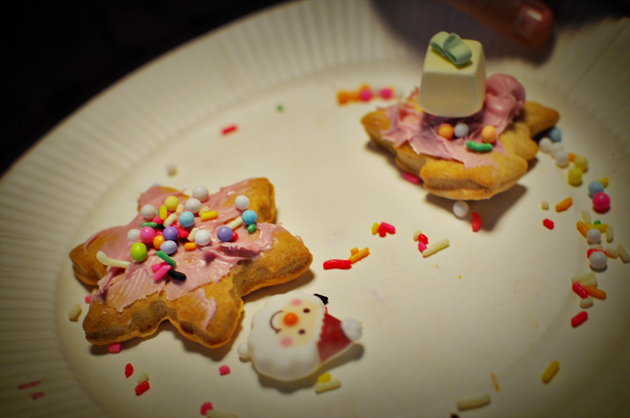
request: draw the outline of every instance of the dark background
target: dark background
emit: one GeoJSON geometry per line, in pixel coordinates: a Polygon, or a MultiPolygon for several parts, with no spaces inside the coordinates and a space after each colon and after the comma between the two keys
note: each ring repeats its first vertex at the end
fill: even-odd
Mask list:
{"type": "Polygon", "coordinates": [[[0,94],[2,98],[1,125],[3,129],[0,157],[0,175],[38,139],[91,98],[130,72],[171,49],[195,37],[262,9],[283,3],[279,0],[96,0],[26,1],[12,2],[11,8],[3,10],[4,26],[11,31],[4,36],[3,59],[5,77],[0,94]]]}
{"type": "MultiPolygon", "coordinates": [[[[3,128],[0,157],[0,175],[5,172],[25,151],[57,124],[90,99],[125,75],[173,48],[195,37],[263,9],[280,5],[288,1],[272,0],[70,0],[29,1],[12,2],[11,7],[3,10],[5,34],[2,58],[6,75],[2,84],[2,107],[0,123],[3,128]]],[[[599,9],[615,10],[615,16],[628,15],[629,0],[547,0],[553,9],[587,2],[599,9]]],[[[379,2],[384,8],[387,2],[379,2]]]]}

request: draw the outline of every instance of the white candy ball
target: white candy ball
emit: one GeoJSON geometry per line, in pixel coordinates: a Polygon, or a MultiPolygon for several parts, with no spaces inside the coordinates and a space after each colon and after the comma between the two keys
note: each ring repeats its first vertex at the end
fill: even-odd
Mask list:
{"type": "Polygon", "coordinates": [[[248,197],[244,195],[240,195],[236,197],[235,202],[236,207],[240,210],[245,210],[249,207],[250,201],[248,197]]]}
{"type": "Polygon", "coordinates": [[[194,236],[194,240],[196,244],[200,246],[204,246],[209,244],[211,240],[211,235],[208,231],[204,230],[198,230],[194,236]]]}
{"type": "Polygon", "coordinates": [[[196,198],[190,198],[186,201],[185,205],[185,209],[193,213],[198,213],[201,207],[201,202],[196,198]]]}
{"type": "Polygon", "coordinates": [[[195,186],[192,192],[192,196],[202,202],[209,198],[209,192],[207,188],[203,186],[195,186]]]}
{"type": "Polygon", "coordinates": [[[156,212],[155,207],[149,204],[145,204],[141,209],[141,213],[143,217],[147,220],[148,220],[152,221],[156,215],[156,212]]]}
{"type": "Polygon", "coordinates": [[[545,137],[539,141],[539,148],[542,152],[549,153],[551,152],[553,143],[549,138],[545,137]]]}
{"type": "Polygon", "coordinates": [[[457,123],[454,127],[454,136],[459,138],[460,137],[466,136],[469,132],[469,127],[467,124],[460,122],[461,123],[457,123]]]}
{"type": "Polygon", "coordinates": [[[556,161],[556,165],[560,167],[567,167],[569,164],[569,156],[567,152],[563,151],[559,151],[554,154],[554,157],[556,161]]]}
{"type": "Polygon", "coordinates": [[[588,230],[587,235],[586,237],[589,243],[599,243],[601,240],[601,233],[598,229],[594,228],[588,230]]]}
{"type": "Polygon", "coordinates": [[[459,200],[454,203],[453,207],[453,211],[455,215],[459,218],[462,218],[468,214],[469,208],[466,202],[459,200]]]}
{"type": "Polygon", "coordinates": [[[136,229],[131,229],[130,231],[129,229],[127,236],[130,241],[135,242],[139,240],[140,238],[140,230],[136,229]]]}
{"type": "Polygon", "coordinates": [[[589,257],[589,263],[592,268],[597,270],[602,269],[607,266],[607,256],[604,252],[598,251],[594,251],[589,257]]]}
{"type": "Polygon", "coordinates": [[[561,151],[564,151],[564,147],[563,147],[562,143],[552,143],[552,144],[549,151],[552,156],[555,156],[555,154],[561,151]]]}

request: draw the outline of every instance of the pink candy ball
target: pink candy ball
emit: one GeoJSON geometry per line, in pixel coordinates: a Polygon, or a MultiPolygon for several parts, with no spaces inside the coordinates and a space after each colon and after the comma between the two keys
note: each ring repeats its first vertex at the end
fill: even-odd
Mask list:
{"type": "Polygon", "coordinates": [[[359,94],[359,96],[362,101],[367,102],[371,100],[373,96],[371,90],[367,89],[362,89],[359,94]]]}
{"type": "Polygon", "coordinates": [[[380,97],[387,100],[392,98],[393,96],[393,92],[391,88],[382,88],[379,93],[380,97]]]}
{"type": "Polygon", "coordinates": [[[155,236],[155,231],[152,227],[146,226],[141,229],[140,233],[140,237],[141,241],[145,244],[149,244],[152,243],[155,236]]]}
{"type": "Polygon", "coordinates": [[[593,202],[593,207],[595,211],[599,212],[603,212],[607,211],[610,207],[610,197],[605,193],[603,192],[599,192],[594,195],[592,200],[593,202]]]}

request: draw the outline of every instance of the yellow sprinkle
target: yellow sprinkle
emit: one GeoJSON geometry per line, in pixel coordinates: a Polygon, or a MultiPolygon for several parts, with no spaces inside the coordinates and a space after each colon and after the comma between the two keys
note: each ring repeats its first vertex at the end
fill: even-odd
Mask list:
{"type": "Polygon", "coordinates": [[[68,316],[69,320],[74,322],[78,321],[79,318],[82,312],[81,306],[78,304],[76,304],[72,306],[68,312],[68,316]]]}
{"type": "Polygon", "coordinates": [[[167,227],[171,225],[177,220],[178,216],[176,213],[171,213],[164,221],[163,223],[164,227],[167,227]]]}
{"type": "Polygon", "coordinates": [[[489,394],[484,394],[476,396],[462,399],[456,402],[457,409],[461,411],[464,410],[477,408],[485,406],[489,404],[491,400],[489,394]]]}
{"type": "Polygon", "coordinates": [[[624,264],[625,263],[629,263],[630,261],[630,255],[626,249],[620,244],[617,247],[618,256],[620,257],[624,264]]]}
{"type": "Polygon", "coordinates": [[[206,221],[214,219],[218,217],[218,213],[217,212],[213,210],[214,211],[204,212],[205,213],[201,214],[201,217],[200,217],[202,221],[206,221]]]}
{"type": "Polygon", "coordinates": [[[372,226],[372,234],[375,235],[378,233],[379,225],[380,227],[379,223],[374,223],[372,226]]]}
{"type": "Polygon", "coordinates": [[[354,254],[358,252],[359,251],[358,248],[354,247],[356,248],[354,248],[350,250],[351,254],[354,254]]]}
{"type": "Polygon", "coordinates": [[[369,248],[364,248],[364,249],[352,254],[349,258],[352,264],[353,264],[369,255],[369,248]]]}
{"type": "Polygon", "coordinates": [[[608,178],[606,177],[598,180],[605,188],[608,186],[608,178]]]}
{"type": "Polygon", "coordinates": [[[613,241],[614,237],[614,232],[613,227],[609,225],[606,230],[606,242],[610,243],[611,242],[613,241]]]}
{"type": "Polygon", "coordinates": [[[496,375],[493,373],[491,373],[491,376],[494,387],[496,392],[500,392],[500,389],[496,375]]]}
{"type": "Polygon", "coordinates": [[[583,210],[581,212],[581,218],[584,224],[591,224],[591,218],[588,212],[583,210]]]}
{"type": "Polygon", "coordinates": [[[591,224],[586,226],[589,230],[592,229],[597,229],[602,233],[606,233],[607,231],[608,225],[606,224],[591,224]]]}
{"type": "Polygon", "coordinates": [[[317,382],[320,383],[322,383],[329,382],[331,379],[332,378],[330,373],[324,373],[317,378],[317,382]]]}
{"type": "Polygon", "coordinates": [[[439,241],[430,246],[422,252],[423,257],[427,257],[449,246],[449,240],[447,239],[443,239],[439,241]]]}
{"type": "Polygon", "coordinates": [[[331,379],[330,381],[323,383],[319,383],[319,382],[315,384],[315,392],[317,393],[321,393],[326,391],[335,389],[340,387],[341,383],[339,379],[331,379]]]}
{"type": "Polygon", "coordinates": [[[97,260],[101,262],[103,264],[109,267],[116,267],[123,268],[125,269],[129,267],[130,263],[129,261],[113,259],[109,258],[104,252],[100,251],[98,251],[96,255],[97,260]]]}
{"type": "Polygon", "coordinates": [[[604,250],[604,251],[609,258],[613,258],[614,259],[618,258],[618,251],[614,248],[610,247],[606,247],[604,250]]]}
{"type": "Polygon", "coordinates": [[[167,207],[164,205],[163,205],[159,207],[158,212],[159,216],[163,221],[167,219],[168,214],[167,211],[167,207]]]}
{"type": "Polygon", "coordinates": [[[549,208],[549,203],[546,201],[542,201],[541,204],[541,209],[546,210],[550,209],[549,208]]]}
{"type": "Polygon", "coordinates": [[[571,197],[569,197],[567,198],[555,205],[555,208],[556,212],[561,212],[566,210],[571,206],[573,202],[571,197]]]}
{"type": "Polygon", "coordinates": [[[188,242],[184,244],[184,249],[187,251],[191,251],[196,249],[197,248],[197,244],[194,242],[188,242]]]}
{"type": "Polygon", "coordinates": [[[580,221],[578,221],[576,225],[578,231],[586,238],[588,230],[588,228],[584,222],[580,221]]]}
{"type": "Polygon", "coordinates": [[[421,230],[416,230],[413,235],[413,240],[417,242],[419,240],[419,236],[422,234],[421,230]]]}
{"type": "Polygon", "coordinates": [[[137,383],[139,384],[149,380],[149,375],[145,372],[143,373],[142,373],[138,379],[137,383]]]}
{"type": "Polygon", "coordinates": [[[207,207],[209,206],[203,206],[199,211],[199,215],[203,215],[202,214],[210,211],[211,210],[207,207]]]}
{"type": "Polygon", "coordinates": [[[546,384],[547,383],[549,383],[558,371],[559,369],[559,364],[557,360],[552,361],[549,365],[545,371],[542,376],[542,382],[546,384]]]}

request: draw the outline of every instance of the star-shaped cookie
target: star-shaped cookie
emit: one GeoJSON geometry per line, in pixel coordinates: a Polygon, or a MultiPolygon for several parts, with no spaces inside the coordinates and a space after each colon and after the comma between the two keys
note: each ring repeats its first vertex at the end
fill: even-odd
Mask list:
{"type": "MultiPolygon", "coordinates": [[[[483,154],[466,148],[464,139],[456,138],[446,140],[440,139],[441,143],[431,145],[439,154],[447,147],[459,154],[453,158],[444,158],[414,150],[407,140],[397,143],[386,136],[391,132],[392,125],[397,124],[410,132],[413,128],[412,123],[426,126],[433,124],[430,129],[436,131],[440,122],[449,122],[454,125],[458,120],[433,117],[422,118],[423,113],[418,104],[418,90],[416,89],[405,102],[385,108],[381,108],[364,116],[361,121],[371,140],[395,156],[395,163],[403,170],[421,179],[424,187],[429,193],[451,199],[472,200],[487,199],[513,186],[527,172],[528,162],[534,158],[538,149],[537,144],[532,138],[555,125],[559,118],[558,112],[534,102],[525,102],[512,121],[508,124],[495,142],[494,150],[483,154]],[[459,156],[472,159],[468,164],[458,160],[459,156]]],[[[481,112],[465,121],[480,126],[479,122],[483,117],[481,112]]],[[[419,135],[407,133],[407,137],[415,136],[414,140],[418,141],[419,135]]]]}
{"type": "Polygon", "coordinates": [[[205,198],[193,199],[174,189],[156,186],[141,195],[138,207],[144,209],[127,225],[103,230],[72,250],[70,255],[76,277],[90,285],[99,285],[93,296],[83,326],[87,339],[94,344],[107,345],[153,334],[161,322],[168,320],[187,338],[211,348],[220,346],[229,341],[238,323],[243,307],[242,297],[259,288],[287,282],[301,276],[309,267],[313,257],[300,238],[292,235],[280,225],[268,223],[275,219],[274,187],[266,178],[258,178],[242,181],[205,198]],[[176,250],[169,255],[160,237],[155,242],[147,238],[147,227],[163,237],[175,230],[176,250]],[[160,211],[169,197],[178,201],[179,209],[169,212],[160,224],[160,211]],[[136,252],[132,258],[132,245],[137,247],[139,239],[145,241],[146,255],[136,252]],[[146,217],[145,204],[156,209],[153,224],[146,217]],[[248,208],[236,204],[237,196],[247,196],[248,208]],[[226,227],[233,231],[229,237],[224,236],[226,227]],[[107,266],[102,261],[111,266],[122,262],[123,267],[107,266]],[[191,214],[185,219],[184,211],[191,214]],[[144,232],[138,239],[138,231],[144,232]]]}

